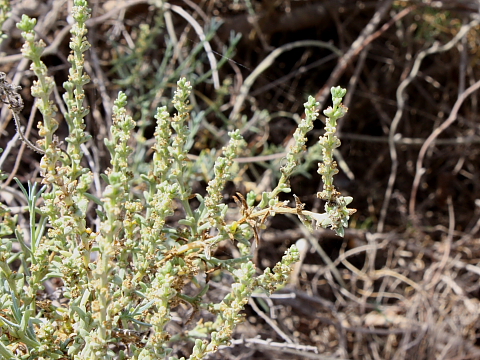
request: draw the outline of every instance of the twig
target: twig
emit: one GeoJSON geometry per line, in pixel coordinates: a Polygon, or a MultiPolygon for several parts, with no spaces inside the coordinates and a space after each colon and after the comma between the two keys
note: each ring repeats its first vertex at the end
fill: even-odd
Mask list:
{"type": "MultiPolygon", "coordinates": [[[[287,153],[286,152],[283,152],[279,153],[265,155],[261,155],[248,157],[238,157],[233,160],[239,163],[247,163],[262,162],[279,159],[285,157],[287,153]]],[[[188,158],[192,160],[196,161],[200,158],[198,157],[200,156],[192,154],[188,154],[188,158]]]]}
{"type": "MultiPolygon", "coordinates": [[[[18,154],[13,168],[5,182],[2,184],[2,188],[3,188],[9,185],[11,181],[15,178],[16,175],[21,162],[24,150],[25,150],[26,144],[27,143],[23,142],[18,152],[18,154]]],[[[25,131],[25,137],[28,137],[29,133],[30,133],[37,108],[37,107],[38,106],[34,105],[30,114],[27,128],[25,131]]],[[[15,138],[20,137],[22,133],[22,129],[21,129],[17,133],[15,137],[15,138]]],[[[18,126],[17,124],[17,128],[18,130],[18,126]]]]}
{"type": "Polygon", "coordinates": [[[283,339],[289,344],[294,344],[293,340],[286,334],[282,331],[276,323],[276,321],[270,318],[262,311],[259,308],[253,299],[249,299],[249,304],[252,308],[266,323],[270,325],[271,328],[283,339]]]}
{"type": "Polygon", "coordinates": [[[211,66],[212,74],[212,78],[215,89],[220,89],[220,82],[218,72],[218,68],[216,60],[209,42],[208,41],[202,28],[195,19],[182,8],[182,7],[166,3],[162,5],[165,10],[171,10],[175,12],[179,15],[183,17],[193,28],[199,37],[205,49],[206,54],[211,66]]]}
{"type": "MultiPolygon", "coordinates": [[[[418,74],[421,65],[426,56],[436,53],[448,51],[450,49],[467,34],[470,29],[478,24],[478,20],[475,19],[468,24],[463,26],[462,27],[454,38],[447,43],[441,46],[437,41],[429,48],[419,52],[414,62],[414,64],[408,76],[402,81],[397,89],[396,95],[397,99],[397,110],[391,124],[389,136],[389,144],[390,156],[392,161],[391,170],[380,214],[377,230],[379,232],[383,232],[388,208],[393,191],[396,179],[398,167],[398,163],[397,152],[395,144],[396,139],[398,136],[396,132],[405,108],[405,91],[408,86],[418,74]]],[[[431,137],[433,141],[437,136],[432,137],[433,133],[427,140],[431,137]]]]}
{"type": "MultiPolygon", "coordinates": [[[[468,135],[466,136],[459,136],[454,138],[444,139],[434,139],[432,145],[461,145],[480,144],[480,137],[473,135],[468,135]]],[[[358,134],[348,133],[341,133],[338,138],[345,139],[365,142],[380,143],[388,143],[390,138],[383,136],[375,136],[358,134]]],[[[400,145],[414,145],[416,146],[423,145],[427,139],[421,138],[412,138],[406,137],[398,136],[393,139],[395,144],[400,145]]]]}
{"type": "Polygon", "coordinates": [[[323,41],[315,40],[302,40],[286,44],[274,50],[264,59],[244,81],[234,105],[234,106],[229,118],[235,120],[238,116],[245,100],[251,87],[259,76],[269,67],[273,64],[274,60],[283,53],[299,47],[304,47],[311,46],[329,49],[338,56],[342,55],[341,51],[331,44],[323,41]]]}
{"type": "Polygon", "coordinates": [[[303,227],[300,227],[304,237],[307,238],[310,244],[315,250],[322,259],[326,265],[324,269],[325,272],[330,271],[341,287],[345,288],[347,287],[338,269],[336,264],[334,263],[323,249],[319,242],[317,237],[312,235],[310,232],[303,227]]]}
{"type": "Polygon", "coordinates": [[[20,136],[23,142],[29,147],[36,152],[40,154],[45,154],[45,151],[32,143],[29,139],[26,138],[22,131],[22,127],[20,121],[19,114],[18,116],[19,111],[12,108],[11,108],[15,122],[17,132],[20,136]]]}
{"type": "Polygon", "coordinates": [[[16,127],[17,132],[24,143],[33,150],[41,154],[45,154],[45,151],[32,143],[23,133],[20,119],[19,114],[23,110],[24,104],[22,98],[18,92],[22,87],[10,84],[5,80],[6,74],[0,71],[0,93],[1,101],[9,106],[9,108],[12,112],[16,127]]]}
{"type": "MultiPolygon", "coordinates": [[[[4,150],[1,154],[0,161],[0,168],[3,168],[3,165],[7,157],[10,153],[13,147],[14,148],[15,147],[18,140],[19,140],[20,136],[17,132],[8,142],[4,150]]],[[[2,188],[7,185],[3,184],[2,183],[2,188]]]]}
{"type": "Polygon", "coordinates": [[[346,359],[340,359],[336,357],[335,358],[327,356],[318,355],[318,348],[313,346],[296,344],[282,343],[275,342],[268,340],[264,340],[257,338],[253,338],[251,339],[236,339],[232,340],[230,346],[220,346],[219,349],[229,348],[233,346],[244,345],[248,347],[255,345],[259,345],[259,346],[277,350],[287,352],[287,350],[295,350],[294,353],[300,355],[304,358],[308,358],[322,360],[348,360],[346,359]]]}
{"type": "Polygon", "coordinates": [[[375,29],[391,6],[393,1],[394,0],[385,0],[375,13],[369,23],[364,28],[359,36],[352,44],[349,50],[340,58],[338,63],[328,80],[316,96],[316,100],[320,103],[320,108],[323,108],[328,97],[331,86],[337,83],[339,78],[344,72],[350,63],[366,46],[377,38],[389,28],[390,26],[413,10],[416,7],[410,7],[402,11],[393,18],[387,23],[382,26],[379,30],[374,33],[375,29]]]}
{"type": "Polygon", "coordinates": [[[416,171],[412,187],[409,205],[409,213],[412,218],[415,218],[415,210],[416,198],[421,178],[425,171],[423,167],[423,161],[428,150],[432,145],[434,140],[447,128],[454,123],[457,118],[458,112],[465,99],[480,88],[480,80],[479,80],[468,88],[462,93],[459,96],[453,107],[449,117],[437,128],[435,129],[427,139],[421,149],[416,164],[416,171]]]}

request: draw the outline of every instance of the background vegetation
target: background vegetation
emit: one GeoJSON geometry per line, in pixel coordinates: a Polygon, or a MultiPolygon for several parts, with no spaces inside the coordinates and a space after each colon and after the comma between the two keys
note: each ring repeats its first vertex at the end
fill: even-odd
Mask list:
{"type": "MultiPolygon", "coordinates": [[[[128,111],[138,123],[132,171],[141,173],[150,160],[156,107],[169,104],[179,76],[185,76],[193,83],[192,112],[195,137],[191,137],[195,179],[194,192],[202,193],[212,176],[207,170],[217,156],[216,151],[202,152],[205,148],[220,149],[228,140],[227,132],[238,128],[247,141],[247,154],[239,164],[237,177],[229,183],[223,198],[234,207],[234,192],[269,191],[280,175],[278,169],[303,110],[307,96],[313,93],[322,105],[328,104],[330,87],[337,84],[348,89],[345,104],[350,111],[340,122],[341,149],[336,155],[341,169],[339,191],[355,198],[352,206],[358,209],[343,240],[327,230],[308,234],[295,217],[277,216],[261,234],[254,258],[259,268],[272,267],[291,244],[297,243],[304,253],[289,286],[269,298],[254,297],[247,308],[246,322],[238,328],[232,347],[223,349],[210,359],[295,359],[471,359],[479,357],[480,221],[478,89],[480,74],[478,3],[474,1],[274,1],[231,1],[209,0],[161,1],[132,0],[128,1],[91,1],[92,17],[87,22],[90,51],[86,56],[85,69],[93,81],[84,90],[90,110],[85,129],[94,137],[87,145],[89,166],[97,177],[97,192],[101,186],[99,176],[109,164],[104,140],[111,125],[113,100],[121,89],[129,99],[128,111]]],[[[21,87],[26,110],[34,105],[29,91],[33,76],[20,52],[23,41],[15,24],[23,13],[38,19],[37,34],[47,45],[43,60],[58,85],[68,79],[68,1],[53,0],[40,3],[28,0],[11,2],[13,16],[3,24],[7,37],[1,43],[0,70],[21,87]]],[[[2,169],[9,176],[2,182],[2,200],[19,216],[20,226],[29,226],[24,214],[24,199],[12,179],[16,175],[22,183],[38,179],[40,157],[22,143],[9,143],[16,130],[5,105],[1,112],[2,169]]],[[[315,146],[291,183],[293,190],[309,208],[320,209],[322,205],[315,195],[321,183],[316,167],[320,154],[315,146]]],[[[28,110],[23,115],[29,138],[35,140],[39,113],[28,110]]],[[[177,323],[179,330],[190,326],[179,308],[177,323]]],[[[222,290],[222,279],[212,275],[210,284],[222,290]]],[[[61,140],[66,136],[67,126],[62,122],[57,133],[61,140]]],[[[179,356],[190,353],[188,344],[175,350],[179,356]]],[[[216,256],[232,251],[227,243],[218,249],[216,256]]],[[[312,145],[323,131],[320,126],[311,136],[312,145]]],[[[58,100],[64,91],[58,87],[56,96],[58,100]]]]}

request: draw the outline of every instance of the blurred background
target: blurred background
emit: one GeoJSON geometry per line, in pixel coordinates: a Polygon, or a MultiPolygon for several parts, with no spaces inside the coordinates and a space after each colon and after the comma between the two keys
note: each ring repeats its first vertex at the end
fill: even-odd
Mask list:
{"type": "MultiPolygon", "coordinates": [[[[292,217],[276,216],[262,233],[254,257],[259,268],[272,267],[291,244],[298,244],[303,255],[288,286],[270,299],[255,296],[246,308],[245,321],[238,329],[233,344],[210,359],[479,359],[480,240],[480,139],[479,102],[480,73],[479,2],[472,0],[406,1],[250,0],[88,1],[92,9],[88,37],[92,49],[86,54],[85,70],[92,80],[86,87],[90,113],[86,119],[87,131],[93,136],[86,165],[99,175],[110,163],[102,140],[108,135],[113,102],[120,89],[128,95],[130,113],[137,122],[131,168],[137,174],[148,171],[157,106],[170,105],[177,80],[183,75],[193,84],[190,150],[194,164],[193,190],[202,194],[212,175],[210,169],[230,130],[239,128],[249,144],[238,164],[238,176],[225,190],[225,199],[232,207],[232,220],[238,214],[232,195],[240,193],[269,191],[278,179],[285,149],[302,116],[308,95],[316,96],[322,110],[330,104],[330,86],[342,86],[348,90],[343,102],[349,109],[338,128],[342,145],[336,155],[340,170],[334,181],[340,193],[354,197],[351,207],[357,208],[343,239],[328,230],[309,233],[292,217]]],[[[47,44],[43,58],[58,86],[54,100],[59,109],[59,139],[64,139],[68,131],[61,114],[62,83],[68,79],[69,10],[73,3],[65,0],[12,0],[12,16],[2,27],[7,36],[0,45],[0,70],[21,87],[25,105],[22,117],[30,140],[38,139],[36,124],[41,119],[29,91],[34,77],[21,53],[22,39],[15,25],[23,13],[38,19],[37,34],[47,44]]],[[[21,214],[22,201],[12,177],[39,182],[39,156],[19,141],[14,147],[10,142],[16,130],[7,107],[1,107],[0,146],[10,152],[2,157],[2,168],[10,177],[2,182],[2,200],[21,214]]],[[[324,128],[318,120],[303,161],[291,183],[292,190],[310,210],[322,211],[323,205],[315,196],[322,188],[316,165],[321,159],[321,149],[315,145],[324,128]]],[[[229,243],[218,248],[215,256],[230,256],[229,243]]],[[[178,356],[189,356],[189,344],[175,350],[178,356]]],[[[211,277],[221,293],[224,279],[211,277]]],[[[177,319],[180,330],[194,326],[177,319]]],[[[293,201],[293,196],[284,194],[283,199],[293,201]]]]}

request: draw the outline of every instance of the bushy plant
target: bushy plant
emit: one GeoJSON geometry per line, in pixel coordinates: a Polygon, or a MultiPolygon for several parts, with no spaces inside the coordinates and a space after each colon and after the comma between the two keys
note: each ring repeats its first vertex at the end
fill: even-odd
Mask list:
{"type": "MultiPolygon", "coordinates": [[[[0,355],[6,359],[123,359],[174,359],[170,349],[173,342],[187,339],[194,343],[189,359],[199,359],[228,343],[237,324],[243,320],[242,311],[253,291],[260,289],[270,294],[287,282],[293,264],[299,257],[298,250],[292,245],[274,268],[258,272],[251,258],[251,241],[259,241],[258,231],[269,217],[281,214],[295,214],[307,227],[330,227],[342,236],[353,209],[346,208],[353,199],[341,196],[332,183],[337,171],[332,151],[341,144],[335,134],[337,120],[348,110],[340,103],[346,90],[332,87],[333,106],[324,111],[326,121],[325,134],[319,139],[324,156],[318,171],[322,176],[324,188],[317,196],[325,201],[325,213],[319,214],[306,210],[297,196],[295,207],[279,200],[279,193],[290,193],[289,178],[305,151],[306,137],[318,115],[313,96],[305,104],[305,115],[294,135],[294,144],[288,151],[278,184],[271,192],[236,194],[240,217],[234,221],[226,221],[227,205],[223,201],[222,190],[235,174],[235,158],[241,154],[244,142],[238,130],[229,133],[230,139],[213,166],[214,178],[209,182],[204,197],[192,191],[192,163],[188,156],[190,83],[184,77],[178,81],[173,101],[176,112],[173,116],[163,107],[157,108],[154,153],[150,171],[139,179],[129,168],[129,158],[134,150],[130,144],[136,124],[126,110],[127,96],[120,91],[113,107],[113,123],[110,136],[105,142],[111,157],[110,166],[103,176],[105,186],[101,198],[91,194],[92,173],[82,162],[82,146],[91,138],[85,131],[84,119],[89,110],[84,104],[84,87],[90,80],[83,70],[83,53],[89,49],[85,25],[90,13],[85,0],[75,0],[72,15],[70,73],[68,81],[63,84],[69,135],[65,140],[66,146],[61,145],[55,134],[58,125],[55,115],[57,110],[50,98],[55,83],[40,58],[44,43],[35,40],[35,21],[24,15],[18,26],[25,41],[22,54],[32,61],[31,69],[37,77],[31,89],[43,118],[39,126],[40,141],[29,146],[41,153],[42,184],[29,184],[27,189],[18,183],[28,201],[30,220],[29,234],[24,234],[4,205],[0,209],[2,224],[0,230],[0,355]],[[172,333],[168,327],[172,311],[180,304],[186,304],[195,311],[213,314],[211,322],[203,318],[185,334],[172,333]],[[206,301],[210,286],[204,276],[214,270],[231,274],[230,291],[218,302],[206,301]],[[223,240],[237,243],[240,256],[232,259],[215,258],[214,251],[223,240]],[[45,283],[54,281],[59,285],[55,296],[45,294],[45,283]],[[184,215],[174,224],[168,222],[175,211],[184,215]],[[143,185],[143,194],[131,190],[133,183],[143,185]],[[97,218],[90,222],[87,216],[94,206],[97,218]]],[[[16,86],[10,85],[3,74],[0,83],[1,101],[10,107],[16,122],[24,104],[16,86]]]]}

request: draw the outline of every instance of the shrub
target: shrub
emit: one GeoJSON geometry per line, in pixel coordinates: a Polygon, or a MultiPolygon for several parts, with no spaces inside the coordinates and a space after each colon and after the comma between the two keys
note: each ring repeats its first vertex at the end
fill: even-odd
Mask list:
{"type": "MultiPolygon", "coordinates": [[[[251,241],[259,241],[258,229],[264,227],[268,218],[280,214],[295,214],[307,227],[330,227],[342,236],[353,209],[346,208],[353,199],[341,196],[332,183],[337,171],[332,150],[341,144],[335,134],[337,120],[348,110],[340,103],[346,90],[332,87],[333,106],[323,112],[327,116],[325,133],[319,140],[324,155],[318,169],[325,189],[316,195],[325,201],[325,213],[319,214],[306,210],[298,197],[294,208],[278,199],[279,193],[290,193],[289,178],[299,164],[306,149],[306,136],[318,114],[313,96],[305,104],[305,115],[294,135],[294,144],[289,148],[278,185],[270,192],[237,194],[235,198],[240,211],[238,220],[226,221],[227,204],[223,203],[222,190],[235,174],[235,159],[242,153],[243,139],[238,130],[229,132],[230,140],[213,166],[214,177],[208,184],[205,197],[192,191],[192,162],[189,158],[189,98],[192,87],[185,78],[180,79],[172,102],[177,112],[172,116],[165,107],[157,108],[154,153],[149,172],[137,178],[130,168],[129,156],[134,152],[130,140],[137,124],[126,112],[127,96],[120,91],[113,107],[113,123],[110,136],[105,142],[111,157],[110,166],[103,176],[105,187],[100,198],[89,192],[93,179],[91,170],[83,166],[83,146],[91,138],[85,131],[84,119],[89,110],[84,105],[84,87],[90,80],[83,70],[83,53],[89,49],[85,24],[90,14],[85,0],[76,0],[71,14],[75,22],[71,30],[70,77],[64,84],[65,117],[69,130],[65,149],[55,135],[58,125],[55,116],[57,110],[50,97],[55,85],[40,57],[44,43],[35,40],[35,21],[24,15],[18,26],[25,41],[22,54],[32,61],[31,68],[37,77],[31,89],[43,118],[39,126],[40,139],[36,146],[21,136],[28,145],[41,154],[42,185],[28,183],[27,189],[18,182],[27,200],[30,217],[29,234],[24,234],[5,206],[1,206],[0,285],[0,354],[3,358],[36,359],[111,359],[116,358],[163,359],[172,355],[171,343],[188,340],[194,343],[189,359],[199,359],[228,343],[237,324],[243,320],[242,311],[253,291],[260,289],[270,294],[287,282],[292,265],[298,258],[298,250],[292,245],[273,269],[268,268],[259,274],[252,260],[251,241]],[[194,313],[201,312],[202,318],[185,333],[174,333],[169,326],[172,310],[181,304],[187,304],[194,313]],[[213,271],[231,275],[230,292],[218,301],[206,300],[209,292],[208,275],[213,271]],[[228,259],[215,258],[214,251],[223,240],[237,243],[240,257],[228,259]],[[54,282],[58,287],[54,294],[45,293],[45,284],[54,282]],[[173,223],[168,220],[175,212],[183,214],[181,219],[173,223]],[[144,189],[143,194],[132,190],[133,184],[144,189]],[[96,220],[87,219],[95,207],[96,220]]],[[[21,134],[19,115],[24,105],[17,87],[9,84],[3,72],[0,81],[1,101],[9,106],[21,134]]]]}

